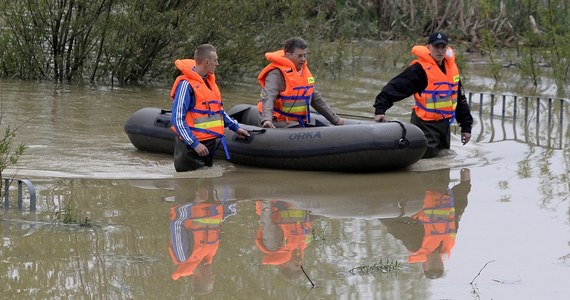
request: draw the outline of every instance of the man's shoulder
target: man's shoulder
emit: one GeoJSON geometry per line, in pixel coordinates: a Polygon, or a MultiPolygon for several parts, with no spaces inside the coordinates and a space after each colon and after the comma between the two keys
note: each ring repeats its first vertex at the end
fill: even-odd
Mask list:
{"type": "Polygon", "coordinates": [[[394,78],[400,78],[405,77],[405,78],[418,76],[418,74],[425,74],[425,72],[422,66],[419,62],[415,61],[414,61],[403,70],[394,78]]]}
{"type": "Polygon", "coordinates": [[[279,81],[283,81],[284,79],[284,77],[280,69],[276,68],[271,70],[267,73],[266,79],[265,77],[266,82],[269,81],[277,82],[279,81]]]}
{"type": "Polygon", "coordinates": [[[277,75],[282,76],[281,70],[280,69],[276,67],[276,68],[271,69],[268,73],[268,75],[277,75]]]}
{"type": "Polygon", "coordinates": [[[414,71],[423,71],[423,67],[419,61],[415,60],[407,67],[407,70],[414,71]]]}

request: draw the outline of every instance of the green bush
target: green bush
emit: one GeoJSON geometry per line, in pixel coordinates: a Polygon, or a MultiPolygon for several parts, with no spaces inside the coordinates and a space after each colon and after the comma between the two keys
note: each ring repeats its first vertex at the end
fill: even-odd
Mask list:
{"type": "MultiPolygon", "coordinates": [[[[182,58],[191,58],[196,45],[209,42],[218,48],[221,66],[217,72],[222,83],[244,77],[253,79],[265,64],[263,53],[280,48],[286,37],[302,36],[309,42],[312,52],[320,55],[310,62],[316,73],[336,76],[348,66],[358,67],[359,54],[348,46],[361,39],[397,40],[405,44],[415,41],[423,43],[430,32],[437,30],[447,31],[457,52],[467,49],[487,55],[493,63],[490,71],[496,80],[500,80],[500,56],[502,47],[538,48],[532,51],[518,51],[518,56],[512,58],[514,65],[531,62],[530,68],[539,68],[532,62],[545,61],[552,66],[557,62],[567,62],[570,58],[570,29],[567,25],[570,8],[566,0],[539,1],[493,0],[432,1],[428,6],[425,1],[371,0],[263,0],[241,1],[213,0],[209,1],[104,0],[34,0],[0,0],[0,76],[13,77],[28,80],[45,80],[110,84],[151,84],[170,85],[177,74],[173,61],[182,58]],[[529,33],[536,31],[543,37],[539,43],[528,39],[529,33]],[[529,53],[539,56],[532,60],[524,56],[529,53]]],[[[559,87],[564,87],[570,79],[570,64],[562,64],[567,67],[553,69],[553,74],[559,87]]]]}
{"type": "MultiPolygon", "coordinates": [[[[5,169],[10,166],[16,164],[20,156],[23,154],[27,147],[23,143],[16,146],[13,144],[15,143],[14,139],[16,135],[15,134],[18,128],[13,129],[9,126],[6,126],[3,138],[1,135],[0,144],[0,192],[3,192],[2,185],[3,185],[2,174],[5,169]]],[[[0,115],[0,129],[2,124],[2,119],[0,115]]]]}

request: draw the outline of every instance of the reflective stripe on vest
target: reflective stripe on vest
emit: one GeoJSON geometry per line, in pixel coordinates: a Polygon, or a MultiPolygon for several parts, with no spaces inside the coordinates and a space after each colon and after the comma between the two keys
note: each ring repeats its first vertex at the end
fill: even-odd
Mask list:
{"type": "Polygon", "coordinates": [[[451,234],[455,235],[456,231],[455,219],[456,220],[453,195],[450,189],[445,195],[434,191],[426,191],[426,197],[424,200],[424,207],[422,211],[412,217],[413,218],[424,224],[426,237],[428,235],[440,235],[451,234]]]}
{"type": "Polygon", "coordinates": [[[220,224],[222,220],[219,218],[200,218],[202,219],[198,219],[192,220],[196,223],[211,225],[216,225],[220,224]]]}

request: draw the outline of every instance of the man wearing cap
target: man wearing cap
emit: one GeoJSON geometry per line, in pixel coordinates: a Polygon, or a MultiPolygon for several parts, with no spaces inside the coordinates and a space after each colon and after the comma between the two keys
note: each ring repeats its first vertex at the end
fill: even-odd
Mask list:
{"type": "Polygon", "coordinates": [[[417,45],[412,48],[412,52],[417,58],[401,73],[389,81],[375,99],[375,122],[386,122],[385,113],[395,102],[413,95],[415,100],[410,121],[424,132],[427,140],[427,148],[423,158],[431,158],[437,156],[441,149],[450,149],[450,126],[456,119],[461,128],[461,140],[464,145],[470,140],[473,121],[460,79],[458,67],[455,62],[455,55],[452,48],[448,46],[448,38],[443,32],[434,32],[429,36],[427,45],[417,45]]]}

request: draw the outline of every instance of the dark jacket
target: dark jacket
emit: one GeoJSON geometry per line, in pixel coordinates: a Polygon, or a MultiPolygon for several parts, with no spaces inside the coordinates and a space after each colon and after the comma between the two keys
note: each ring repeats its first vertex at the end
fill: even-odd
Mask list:
{"type": "MultiPolygon", "coordinates": [[[[388,82],[377,96],[374,103],[375,111],[375,115],[384,114],[394,103],[410,96],[415,93],[419,93],[427,88],[427,75],[419,62],[411,65],[398,75],[388,82]]],[[[461,81],[459,81],[459,92],[456,110],[456,118],[461,128],[461,132],[466,132],[471,133],[473,121],[468,103],[465,96],[461,81]]],[[[444,67],[440,66],[441,70],[445,73],[444,67]]]]}

